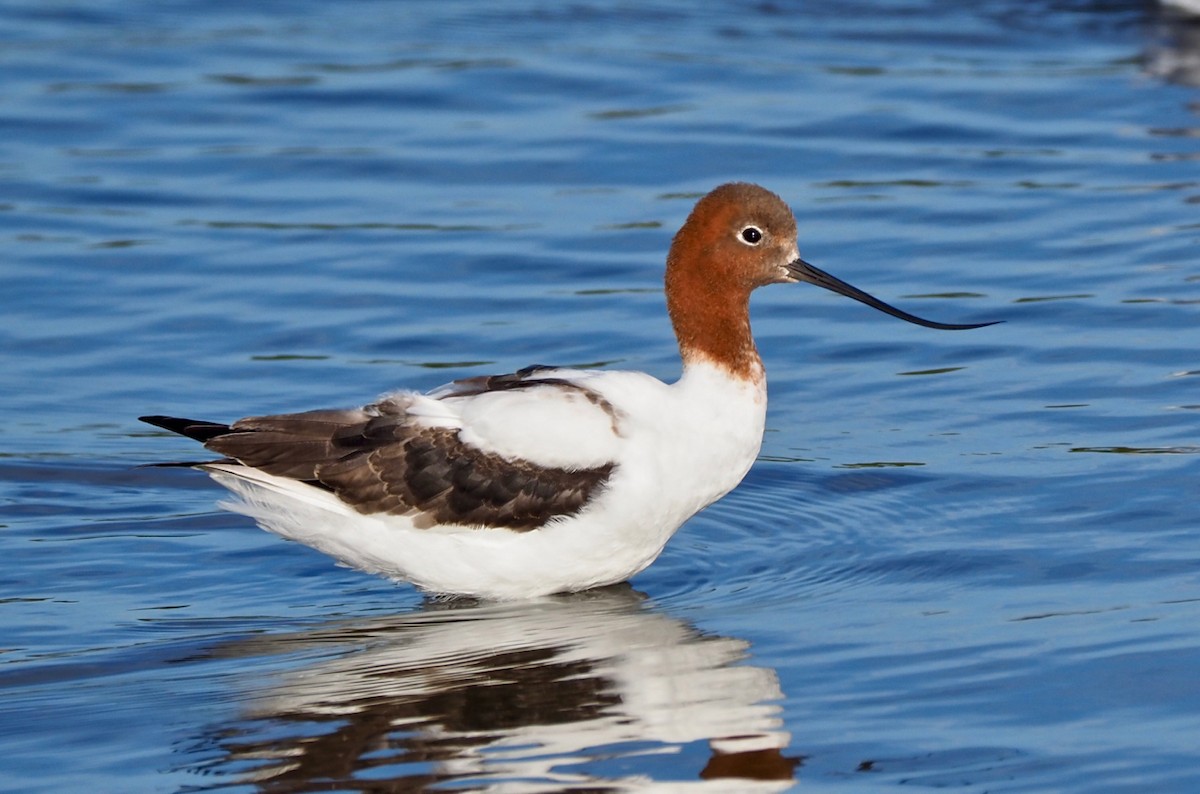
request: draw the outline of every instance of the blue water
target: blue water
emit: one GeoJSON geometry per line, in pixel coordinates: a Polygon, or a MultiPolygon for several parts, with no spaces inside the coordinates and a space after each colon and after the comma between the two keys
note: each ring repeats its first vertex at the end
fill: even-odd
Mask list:
{"type": "Polygon", "coordinates": [[[23,791],[880,791],[902,786],[966,791],[1189,792],[1200,790],[1200,525],[1195,508],[1200,464],[1200,44],[1197,26],[1148,2],[891,0],[832,3],[271,2],[0,2],[0,791],[23,791]],[[771,288],[755,296],[754,316],[772,395],[763,455],[740,489],[690,522],[632,586],[533,604],[440,604],[267,534],[216,506],[223,492],[200,473],[137,465],[198,456],[191,444],[137,423],[145,412],[217,418],[359,403],[396,386],[421,388],[537,362],[640,369],[670,380],[679,367],[660,292],[663,254],[697,195],[731,179],[762,182],[796,208],[805,258],[893,303],[945,322],[1008,321],[964,334],[921,330],[811,287],[771,288]]]}

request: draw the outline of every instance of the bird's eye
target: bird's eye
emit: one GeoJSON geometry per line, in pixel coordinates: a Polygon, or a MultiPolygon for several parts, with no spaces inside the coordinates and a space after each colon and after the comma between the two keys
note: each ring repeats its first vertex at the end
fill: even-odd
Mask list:
{"type": "Polygon", "coordinates": [[[740,240],[749,245],[756,245],[763,239],[763,234],[761,230],[754,226],[747,226],[740,231],[740,240]]]}

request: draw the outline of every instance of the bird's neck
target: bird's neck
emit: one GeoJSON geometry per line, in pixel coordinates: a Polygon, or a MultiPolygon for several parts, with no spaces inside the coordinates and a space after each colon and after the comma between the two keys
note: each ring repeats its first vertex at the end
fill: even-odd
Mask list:
{"type": "Polygon", "coordinates": [[[678,342],[685,369],[691,364],[703,361],[723,367],[734,377],[750,381],[763,379],[763,366],[752,335],[749,314],[750,288],[726,284],[714,285],[697,276],[695,271],[687,272],[668,266],[667,281],[667,307],[678,342]]]}

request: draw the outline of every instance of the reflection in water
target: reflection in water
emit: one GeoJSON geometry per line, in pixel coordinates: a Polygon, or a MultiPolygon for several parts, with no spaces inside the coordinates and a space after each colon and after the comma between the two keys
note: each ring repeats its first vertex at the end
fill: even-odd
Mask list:
{"type": "Polygon", "coordinates": [[[1153,30],[1154,40],[1147,50],[1145,57],[1145,68],[1150,74],[1177,83],[1194,86],[1200,85],[1200,2],[1195,0],[1164,2],[1153,30]]]}
{"type": "Polygon", "coordinates": [[[631,587],[621,587],[515,605],[430,604],[424,612],[322,627],[296,634],[257,638],[224,648],[225,653],[241,657],[332,648],[334,656],[283,674],[245,697],[249,707],[236,723],[213,728],[207,740],[220,754],[203,769],[229,785],[231,776],[271,792],[324,790],[381,791],[460,790],[555,791],[582,786],[625,787],[658,779],[656,772],[669,769],[673,789],[688,781],[707,791],[781,791],[791,787],[796,760],[782,755],[789,738],[781,729],[779,683],[773,670],[741,664],[749,646],[742,640],[703,634],[685,623],[645,607],[631,587]]]}

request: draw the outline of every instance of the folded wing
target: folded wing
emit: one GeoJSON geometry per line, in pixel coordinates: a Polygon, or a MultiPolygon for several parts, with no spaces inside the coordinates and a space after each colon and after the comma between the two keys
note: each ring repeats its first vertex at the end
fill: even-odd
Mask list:
{"type": "Polygon", "coordinates": [[[543,369],[529,369],[513,375],[462,381],[426,396],[409,393],[394,394],[362,409],[332,410],[244,418],[229,426],[167,417],[142,417],[145,421],[199,440],[210,450],[254,469],[328,490],[359,512],[410,516],[417,527],[448,525],[533,530],[554,519],[576,514],[601,492],[616,466],[620,437],[615,409],[591,390],[562,377],[538,377],[543,369]]]}

